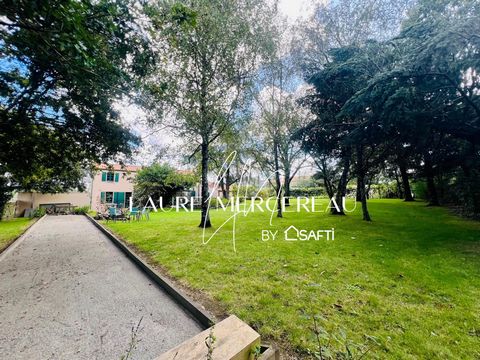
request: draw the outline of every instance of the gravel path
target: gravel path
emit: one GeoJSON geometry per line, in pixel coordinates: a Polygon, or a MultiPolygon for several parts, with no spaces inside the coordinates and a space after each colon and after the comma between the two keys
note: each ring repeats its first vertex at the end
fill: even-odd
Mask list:
{"type": "Polygon", "coordinates": [[[28,230],[25,236],[0,255],[0,359],[121,359],[131,344],[136,343],[136,348],[129,359],[150,359],[200,332],[202,328],[181,308],[134,265],[97,229],[84,216],[47,216],[28,230]],[[142,320],[132,343],[132,328],[142,320]]]}

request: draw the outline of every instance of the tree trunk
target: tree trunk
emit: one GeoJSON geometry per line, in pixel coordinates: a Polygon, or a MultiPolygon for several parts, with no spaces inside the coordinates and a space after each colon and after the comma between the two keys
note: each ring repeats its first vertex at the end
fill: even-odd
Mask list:
{"type": "Polygon", "coordinates": [[[335,195],[335,193],[332,184],[328,178],[324,177],[324,184],[325,190],[329,199],[333,198],[335,195]]]}
{"type": "Polygon", "coordinates": [[[372,180],[370,178],[367,182],[365,179],[366,184],[367,183],[366,187],[365,196],[367,200],[370,199],[370,194],[371,184],[372,180]]]}
{"type": "Polygon", "coordinates": [[[414,201],[412,194],[408,176],[407,169],[406,165],[404,161],[400,161],[399,167],[402,180],[404,199],[406,202],[410,202],[414,201]]]}
{"type": "Polygon", "coordinates": [[[425,160],[425,169],[427,184],[427,189],[429,196],[429,206],[440,206],[439,202],[438,195],[435,184],[433,168],[429,159],[427,157],[425,160]]]}
{"type": "Polygon", "coordinates": [[[279,165],[278,146],[278,142],[276,138],[274,141],[274,152],[275,174],[276,190],[277,202],[277,217],[281,218],[283,217],[282,210],[282,203],[281,194],[282,196],[281,188],[281,184],[279,170],[279,165]]]}
{"type": "Polygon", "coordinates": [[[285,170],[285,174],[284,185],[285,183],[284,190],[285,202],[285,206],[290,206],[289,198],[290,194],[290,181],[291,183],[290,175],[290,171],[289,167],[286,167],[285,170]]]}
{"type": "Polygon", "coordinates": [[[208,143],[203,139],[201,146],[201,154],[202,158],[201,163],[201,190],[202,194],[201,195],[201,222],[199,226],[205,228],[211,227],[211,224],[209,216],[208,201],[209,194],[208,183],[208,166],[209,154],[208,143]]]}
{"type": "Polygon", "coordinates": [[[329,199],[332,199],[335,195],[335,193],[333,185],[329,175],[327,164],[325,157],[322,157],[317,163],[317,165],[319,169],[322,176],[323,181],[325,190],[329,199]]]}
{"type": "Polygon", "coordinates": [[[231,182],[230,175],[230,168],[228,168],[226,173],[225,190],[224,194],[224,198],[229,199],[230,187],[231,182]]]}
{"type": "Polygon", "coordinates": [[[343,169],[341,177],[340,177],[337,189],[336,200],[335,198],[337,204],[340,209],[339,213],[336,208],[331,208],[331,213],[335,215],[345,215],[342,198],[346,196],[346,192],[347,186],[350,167],[351,157],[351,149],[352,148],[348,147],[343,150],[342,163],[343,161],[343,169]]]}
{"type": "Polygon", "coordinates": [[[427,175],[427,188],[429,195],[429,206],[439,206],[439,202],[435,184],[433,175],[427,175]]]}
{"type": "Polygon", "coordinates": [[[400,199],[404,198],[404,194],[402,189],[403,185],[400,182],[397,169],[394,170],[394,171],[396,183],[397,189],[397,197],[400,199]]]}
{"type": "Polygon", "coordinates": [[[359,145],[357,148],[357,194],[359,194],[362,205],[363,220],[368,221],[372,221],[368,211],[366,194],[365,189],[365,165],[363,159],[363,147],[359,145]]]}
{"type": "Polygon", "coordinates": [[[223,176],[220,180],[220,186],[222,193],[223,197],[226,198],[226,182],[224,177],[223,176]]]}
{"type": "Polygon", "coordinates": [[[357,183],[356,194],[356,201],[359,202],[361,201],[361,197],[360,188],[358,184],[357,183]]]}
{"type": "Polygon", "coordinates": [[[10,199],[12,195],[12,192],[8,185],[8,181],[5,177],[0,175],[0,220],[1,222],[5,209],[5,207],[10,199]]]}

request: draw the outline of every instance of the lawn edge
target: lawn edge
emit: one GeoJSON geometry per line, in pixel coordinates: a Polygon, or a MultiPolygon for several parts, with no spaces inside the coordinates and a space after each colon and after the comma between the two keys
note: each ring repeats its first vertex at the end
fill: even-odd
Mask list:
{"type": "Polygon", "coordinates": [[[8,243],[6,247],[0,250],[0,261],[3,256],[2,255],[6,254],[8,249],[12,249],[14,248],[14,244],[18,245],[21,241],[20,238],[27,234],[27,233],[32,227],[43,219],[46,215],[41,216],[43,217],[37,218],[33,218],[31,222],[30,223],[19,235],[15,237],[10,241],[8,243]]]}
{"type": "Polygon", "coordinates": [[[110,240],[144,273],[151,279],[171,297],[193,316],[205,330],[214,324],[216,319],[198,304],[192,300],[180,289],[174,284],[172,280],[163,276],[151,266],[140,256],[125,242],[115,235],[112,231],[105,227],[88,214],[84,215],[110,240]]]}

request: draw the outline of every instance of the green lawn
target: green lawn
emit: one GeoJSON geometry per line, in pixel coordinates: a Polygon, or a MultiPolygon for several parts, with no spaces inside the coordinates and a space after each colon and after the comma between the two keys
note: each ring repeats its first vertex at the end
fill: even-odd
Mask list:
{"type": "MultiPolygon", "coordinates": [[[[227,311],[235,314],[259,331],[264,338],[275,341],[304,359],[319,348],[313,327],[315,315],[320,342],[332,351],[342,351],[346,344],[359,354],[368,346],[372,347],[366,358],[413,359],[478,359],[480,355],[480,223],[457,218],[442,208],[426,207],[423,202],[405,203],[398,200],[373,200],[369,202],[373,223],[362,222],[359,208],[352,215],[341,217],[320,213],[287,213],[283,219],[273,218],[273,227],[269,227],[269,213],[254,213],[238,218],[236,229],[237,253],[233,251],[231,222],[206,245],[202,245],[202,230],[198,228],[199,213],[154,213],[150,222],[108,223],[109,227],[180,281],[206,294],[227,311]],[[309,230],[335,228],[335,241],[305,241],[287,242],[283,238],[266,242],[261,240],[261,229],[283,230],[292,225],[309,230]]],[[[211,217],[215,229],[232,213],[213,210],[211,217]]]]}
{"type": "Polygon", "coordinates": [[[25,231],[26,228],[30,225],[31,219],[27,218],[16,218],[9,220],[4,220],[0,221],[0,253],[14,240],[21,234],[25,231]]]}

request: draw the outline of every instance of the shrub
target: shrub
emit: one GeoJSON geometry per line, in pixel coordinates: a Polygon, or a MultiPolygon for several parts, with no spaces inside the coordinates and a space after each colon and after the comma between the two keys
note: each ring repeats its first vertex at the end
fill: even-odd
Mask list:
{"type": "Polygon", "coordinates": [[[239,188],[237,184],[235,184],[230,187],[230,194],[233,196],[242,198],[247,197],[245,198],[250,198],[255,196],[258,190],[259,189],[255,186],[251,185],[243,185],[239,188]]]}
{"type": "Polygon", "coordinates": [[[266,199],[270,197],[274,197],[275,196],[275,192],[274,192],[273,188],[269,187],[270,188],[264,188],[259,191],[257,197],[259,197],[263,199],[266,199]]]}
{"type": "Polygon", "coordinates": [[[412,182],[411,188],[412,186],[412,191],[414,195],[415,198],[421,199],[425,200],[428,199],[428,195],[427,186],[425,181],[418,181],[413,183],[412,182]]]}
{"type": "Polygon", "coordinates": [[[326,194],[325,189],[322,187],[307,187],[305,188],[299,188],[291,189],[290,194],[291,197],[298,197],[303,196],[307,197],[316,196],[325,196],[326,194]]]}
{"type": "Polygon", "coordinates": [[[134,193],[138,204],[145,204],[150,196],[155,199],[163,198],[163,204],[166,205],[172,203],[172,200],[177,192],[187,189],[194,185],[197,181],[197,177],[193,174],[186,174],[178,172],[174,168],[167,164],[155,164],[144,168],[138,172],[135,181],[134,193]]]}
{"type": "Polygon", "coordinates": [[[73,212],[77,215],[82,215],[86,214],[90,211],[90,207],[88,206],[84,206],[82,207],[76,207],[73,212]]]}
{"type": "Polygon", "coordinates": [[[33,213],[32,217],[39,217],[37,218],[44,216],[46,213],[46,209],[44,208],[40,208],[36,209],[33,213]]]}

